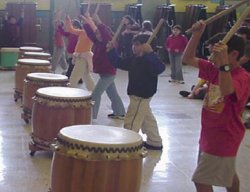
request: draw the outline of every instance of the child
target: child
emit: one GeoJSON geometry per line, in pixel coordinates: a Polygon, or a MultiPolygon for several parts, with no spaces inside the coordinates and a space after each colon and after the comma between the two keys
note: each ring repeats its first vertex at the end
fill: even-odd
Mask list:
{"type": "Polygon", "coordinates": [[[186,35],[181,34],[182,30],[182,27],[179,25],[175,25],[172,29],[172,34],[166,39],[165,44],[165,48],[168,52],[171,68],[171,80],[168,81],[171,82],[178,82],[176,83],[184,84],[184,82],[182,70],[182,65],[181,58],[184,50],[187,44],[188,40],[185,36],[186,35]]]}
{"type": "MultiPolygon", "coordinates": [[[[78,81],[82,78],[85,83],[86,87],[89,91],[93,91],[95,86],[94,80],[90,74],[90,71],[91,73],[93,69],[92,58],[93,54],[91,50],[93,45],[91,41],[88,37],[84,29],[77,29],[73,28],[70,18],[67,15],[65,22],[66,27],[69,32],[78,36],[78,40],[77,44],[75,48],[73,61],[74,65],[75,65],[70,77],[70,86],[73,87],[77,87],[78,85],[78,81]]],[[[95,27],[93,23],[89,24],[92,26],[95,31],[94,27],[95,27]]]]}
{"type": "MultiPolygon", "coordinates": [[[[138,133],[141,128],[143,133],[147,134],[147,140],[144,145],[146,148],[156,150],[162,150],[162,140],[159,134],[157,123],[155,118],[151,110],[150,106],[150,102],[153,96],[156,92],[157,88],[158,75],[165,70],[165,66],[153,51],[150,45],[146,43],[150,35],[143,34],[139,34],[133,38],[133,44],[132,48],[134,57],[124,58],[119,57],[116,53],[114,49],[109,52],[110,61],[111,61],[113,65],[123,70],[128,71],[128,75],[129,81],[127,89],[127,93],[130,99],[130,102],[124,122],[124,128],[132,130],[138,133]]],[[[108,49],[112,48],[112,43],[108,44],[108,49]]]]}
{"type": "Polygon", "coordinates": [[[136,22],[131,16],[127,15],[125,16],[124,16],[121,22],[124,24],[125,28],[125,29],[121,34],[119,41],[119,48],[123,57],[129,57],[133,56],[132,45],[132,40],[135,35],[139,33],[140,28],[138,24],[136,22]]]}
{"type": "Polygon", "coordinates": [[[21,12],[21,16],[18,20],[13,16],[8,16],[8,11],[5,15],[4,26],[4,46],[7,47],[20,47],[21,45],[21,27],[23,22],[24,16],[24,7],[22,7],[21,12]]]}
{"type": "MultiPolygon", "coordinates": [[[[67,38],[67,57],[68,65],[68,69],[66,73],[66,75],[69,79],[70,78],[72,71],[74,67],[74,66],[72,62],[73,58],[73,54],[78,40],[78,36],[74,34],[67,32],[66,31],[62,29],[61,34],[67,38]]],[[[82,27],[80,21],[75,19],[75,20],[72,21],[73,28],[78,29],[82,29],[82,27]]]]}
{"type": "Polygon", "coordinates": [[[59,63],[64,71],[61,73],[65,75],[68,67],[66,60],[65,49],[65,45],[62,33],[61,33],[63,26],[63,22],[57,19],[55,22],[55,26],[54,41],[54,48],[52,60],[52,70],[51,68],[52,73],[55,73],[56,69],[58,65],[59,63]]]}
{"type": "Polygon", "coordinates": [[[199,144],[199,153],[198,164],[192,179],[196,186],[197,192],[209,192],[213,191],[213,186],[221,186],[227,188],[227,191],[235,192],[239,192],[239,179],[236,173],[235,166],[235,162],[237,153],[245,132],[245,128],[242,122],[241,117],[250,92],[250,75],[240,66],[239,59],[244,55],[244,40],[240,37],[234,34],[226,46],[221,41],[213,45],[212,51],[215,55],[214,62],[201,59],[196,57],[196,50],[206,26],[204,21],[197,21],[192,27],[192,36],[184,52],[183,59],[183,63],[199,68],[199,77],[208,81],[208,90],[204,102],[202,112],[202,125],[199,144]]]}
{"type": "Polygon", "coordinates": [[[96,119],[98,114],[99,109],[101,100],[101,96],[105,90],[107,94],[111,101],[111,106],[113,110],[113,113],[108,115],[108,117],[113,118],[120,119],[124,119],[125,114],[125,110],[121,99],[117,91],[114,80],[115,80],[116,70],[111,64],[108,57],[106,50],[106,46],[108,42],[112,39],[112,33],[110,28],[103,24],[96,13],[93,17],[97,24],[97,30],[94,32],[90,25],[88,23],[86,17],[83,17],[85,22],[84,28],[88,36],[94,44],[93,49],[94,56],[93,54],[93,71],[98,74],[100,77],[93,91],[92,96],[92,100],[94,101],[93,112],[93,119],[96,119]]]}

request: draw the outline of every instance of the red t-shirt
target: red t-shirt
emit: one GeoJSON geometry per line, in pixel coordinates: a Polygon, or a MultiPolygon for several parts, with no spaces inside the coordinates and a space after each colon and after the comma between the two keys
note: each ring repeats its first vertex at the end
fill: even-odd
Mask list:
{"type": "Polygon", "coordinates": [[[245,128],[242,122],[241,117],[243,111],[246,103],[249,97],[250,89],[250,76],[243,68],[239,67],[232,70],[231,73],[235,90],[233,94],[224,97],[221,97],[220,89],[218,84],[219,72],[218,68],[208,61],[200,59],[199,64],[199,77],[208,81],[208,90],[206,95],[204,101],[202,112],[201,122],[202,126],[200,138],[199,142],[201,151],[214,155],[219,156],[236,156],[239,146],[243,138],[245,132],[245,128]]]}
{"type": "Polygon", "coordinates": [[[169,52],[172,53],[182,53],[184,50],[188,42],[188,40],[185,35],[180,34],[180,35],[177,36],[171,35],[166,39],[165,44],[165,49],[168,50],[169,48],[169,52]]]}

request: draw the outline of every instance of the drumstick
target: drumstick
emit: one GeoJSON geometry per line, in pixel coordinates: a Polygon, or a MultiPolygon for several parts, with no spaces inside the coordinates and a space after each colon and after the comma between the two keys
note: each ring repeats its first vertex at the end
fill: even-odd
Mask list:
{"type": "Polygon", "coordinates": [[[114,43],[117,39],[122,29],[124,24],[123,23],[122,21],[121,21],[113,37],[112,38],[111,42],[114,43]]]}
{"type": "MultiPolygon", "coordinates": [[[[248,0],[244,0],[234,5],[229,8],[222,11],[211,17],[204,21],[206,25],[207,25],[215,21],[223,16],[227,15],[228,14],[234,10],[238,7],[242,5],[243,4],[248,2],[248,0]]],[[[192,32],[192,28],[190,28],[184,33],[189,34],[192,32]]]]}
{"type": "Polygon", "coordinates": [[[156,27],[151,35],[147,41],[148,44],[150,44],[155,37],[159,31],[162,25],[165,21],[163,18],[161,18],[158,23],[156,27]]]}
{"type": "Polygon", "coordinates": [[[94,14],[98,14],[99,8],[100,8],[100,4],[98,2],[94,13],[94,14]]]}
{"type": "Polygon", "coordinates": [[[87,9],[85,14],[89,14],[90,6],[91,3],[89,2],[92,0],[88,0],[88,4],[87,9]]]}
{"type": "MultiPolygon", "coordinates": [[[[242,13],[240,17],[237,21],[225,36],[221,42],[225,44],[229,43],[228,42],[231,38],[237,31],[241,24],[245,19],[246,18],[247,18],[250,13],[250,7],[249,7],[245,9],[243,13],[242,13]]],[[[214,54],[211,54],[210,60],[213,61],[214,59],[214,54]]]]}

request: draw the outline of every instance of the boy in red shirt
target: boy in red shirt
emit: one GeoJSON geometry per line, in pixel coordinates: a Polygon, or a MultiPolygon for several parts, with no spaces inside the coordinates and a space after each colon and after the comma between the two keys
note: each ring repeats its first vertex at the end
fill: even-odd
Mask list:
{"type": "Polygon", "coordinates": [[[181,58],[184,50],[187,44],[188,40],[185,35],[181,34],[182,27],[179,25],[175,25],[172,29],[172,34],[166,39],[165,44],[165,49],[168,51],[169,59],[171,67],[171,80],[168,81],[171,82],[176,82],[181,84],[185,83],[184,82],[182,70],[182,63],[181,58]]]}
{"type": "MultiPolygon", "coordinates": [[[[245,129],[241,119],[241,116],[250,93],[250,75],[240,66],[239,59],[244,55],[244,40],[235,34],[226,45],[221,42],[219,42],[213,45],[212,51],[215,56],[214,62],[201,59],[196,57],[196,49],[206,26],[203,21],[199,21],[192,26],[192,36],[184,52],[183,59],[183,63],[199,68],[199,77],[208,81],[208,90],[204,100],[202,112],[201,131],[199,145],[200,154],[199,155],[198,164],[192,179],[196,186],[197,192],[213,192],[212,186],[219,186],[226,187],[228,192],[239,192],[239,179],[235,170],[235,162],[238,149],[245,133],[245,129]]],[[[224,38],[222,35],[220,39],[224,38]]]]}

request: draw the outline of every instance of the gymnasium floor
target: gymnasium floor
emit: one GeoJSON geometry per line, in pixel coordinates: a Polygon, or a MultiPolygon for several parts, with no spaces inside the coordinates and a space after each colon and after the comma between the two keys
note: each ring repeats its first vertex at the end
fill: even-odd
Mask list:
{"type": "MultiPolygon", "coordinates": [[[[163,141],[164,148],[162,152],[156,151],[149,151],[148,155],[143,162],[143,175],[141,188],[141,192],[194,192],[195,189],[190,179],[196,165],[198,144],[198,139],[200,128],[200,114],[202,101],[194,100],[188,100],[180,97],[177,93],[181,90],[189,90],[192,84],[196,83],[197,71],[184,65],[184,72],[185,84],[172,84],[168,83],[169,77],[169,68],[160,76],[158,90],[151,103],[152,108],[158,122],[163,141]]],[[[14,71],[0,71],[0,192],[46,192],[50,185],[50,170],[52,154],[48,152],[37,152],[32,158],[29,154],[28,144],[30,141],[31,126],[26,124],[21,117],[21,101],[15,103],[13,97],[14,89],[14,71]]],[[[248,129],[239,151],[237,162],[237,168],[241,182],[241,192],[250,192],[250,132],[248,129]]],[[[106,94],[103,94],[99,116],[97,120],[93,121],[94,124],[117,126],[122,127],[123,121],[109,119],[105,116],[111,112],[110,103],[107,98],[106,94]]],[[[127,73],[119,70],[116,80],[117,87],[126,107],[128,106],[128,98],[126,94],[127,78],[127,73]]],[[[226,191],[223,188],[215,188],[216,192],[226,191]]],[[[98,76],[94,76],[96,80],[98,76]]]]}

